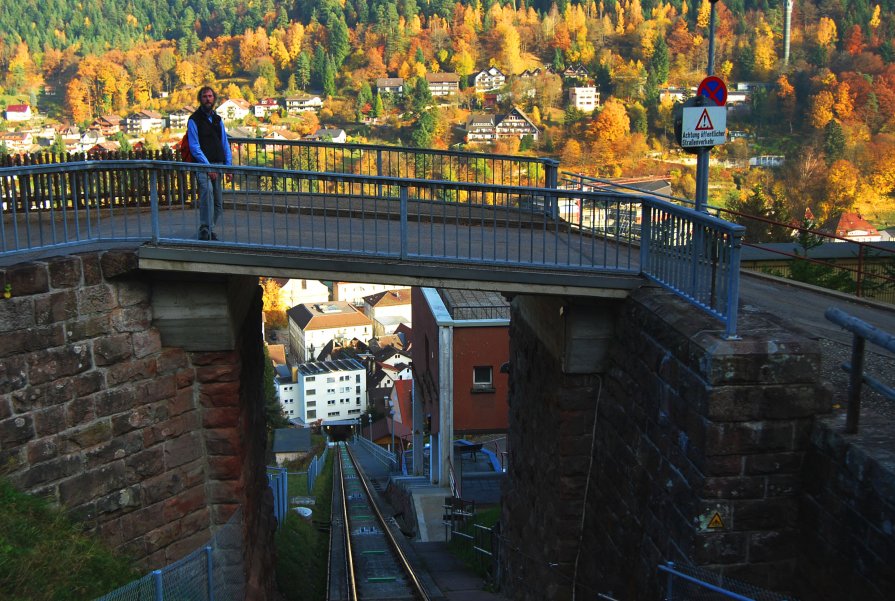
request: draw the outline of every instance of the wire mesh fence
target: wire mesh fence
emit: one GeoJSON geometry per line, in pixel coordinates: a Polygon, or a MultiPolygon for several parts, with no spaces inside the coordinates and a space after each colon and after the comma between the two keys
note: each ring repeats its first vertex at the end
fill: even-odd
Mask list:
{"type": "Polygon", "coordinates": [[[185,557],[161,569],[152,572],[97,599],[97,601],[160,601],[169,599],[181,601],[239,601],[245,598],[245,573],[243,557],[243,515],[241,507],[231,517],[229,521],[216,532],[208,544],[194,551],[185,557]]]}

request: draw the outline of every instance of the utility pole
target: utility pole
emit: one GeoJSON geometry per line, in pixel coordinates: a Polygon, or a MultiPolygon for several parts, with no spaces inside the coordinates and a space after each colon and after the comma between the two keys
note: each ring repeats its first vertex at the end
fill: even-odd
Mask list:
{"type": "MultiPolygon", "coordinates": [[[[707,211],[709,164],[709,153],[712,147],[702,147],[698,149],[697,160],[697,181],[695,207],[697,211],[707,211]]],[[[714,76],[714,39],[716,15],[716,6],[717,0],[709,0],[711,5],[710,14],[708,45],[707,76],[714,76]]]]}

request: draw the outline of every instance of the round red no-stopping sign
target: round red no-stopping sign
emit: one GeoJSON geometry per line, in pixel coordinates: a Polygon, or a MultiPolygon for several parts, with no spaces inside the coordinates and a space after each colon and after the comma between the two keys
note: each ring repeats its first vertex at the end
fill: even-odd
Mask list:
{"type": "Polygon", "coordinates": [[[719,106],[725,106],[727,99],[727,87],[723,80],[715,76],[708,76],[702,81],[697,89],[697,95],[704,96],[719,106]]]}

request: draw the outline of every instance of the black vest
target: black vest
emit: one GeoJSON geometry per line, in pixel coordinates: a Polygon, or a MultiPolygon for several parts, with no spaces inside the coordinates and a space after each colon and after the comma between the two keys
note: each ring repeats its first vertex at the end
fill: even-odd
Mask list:
{"type": "Polygon", "coordinates": [[[218,114],[213,112],[209,121],[208,116],[199,107],[190,118],[197,125],[198,141],[200,146],[207,159],[213,164],[221,164],[225,163],[225,155],[223,147],[221,118],[218,114]]]}

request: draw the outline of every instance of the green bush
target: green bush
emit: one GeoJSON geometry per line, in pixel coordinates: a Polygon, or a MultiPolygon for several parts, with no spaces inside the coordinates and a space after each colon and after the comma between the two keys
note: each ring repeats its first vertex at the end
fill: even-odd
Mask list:
{"type": "Polygon", "coordinates": [[[87,534],[61,511],[42,499],[19,492],[4,478],[0,478],[0,578],[0,599],[7,601],[35,601],[50,600],[59,601],[92,599],[103,595],[141,576],[128,559],[117,555],[95,537],[87,534]]]}

